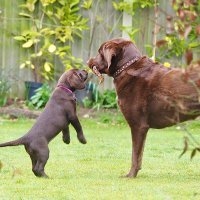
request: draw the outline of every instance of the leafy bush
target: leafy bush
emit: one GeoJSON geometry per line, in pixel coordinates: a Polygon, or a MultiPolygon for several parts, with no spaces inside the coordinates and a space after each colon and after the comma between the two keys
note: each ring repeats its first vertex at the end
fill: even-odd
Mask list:
{"type": "Polygon", "coordinates": [[[6,81],[2,79],[0,79],[0,106],[4,106],[6,104],[9,90],[10,88],[10,86],[7,81],[6,81]]]}
{"type": "Polygon", "coordinates": [[[157,46],[159,49],[159,57],[168,59],[173,57],[176,56],[176,57],[183,56],[185,57],[186,64],[189,65],[193,60],[193,54],[199,50],[200,44],[200,39],[199,41],[200,33],[200,15],[198,14],[200,11],[200,1],[190,1],[178,0],[174,0],[172,3],[173,10],[174,10],[176,15],[171,16],[167,16],[166,25],[164,31],[165,29],[165,36],[161,40],[157,41],[157,46]]]}
{"type": "Polygon", "coordinates": [[[37,109],[44,107],[48,101],[50,97],[52,90],[48,84],[44,84],[44,85],[36,90],[36,93],[33,97],[32,95],[31,101],[30,103],[37,109]]]}
{"type": "Polygon", "coordinates": [[[102,93],[100,93],[96,87],[94,87],[92,95],[92,99],[88,99],[87,96],[83,101],[84,107],[89,107],[95,109],[105,108],[108,109],[117,108],[117,101],[116,92],[113,90],[106,90],[102,93]]]}
{"type": "Polygon", "coordinates": [[[15,35],[14,39],[20,42],[22,46],[20,47],[29,53],[27,58],[27,56],[23,59],[23,63],[21,63],[20,68],[26,68],[30,69],[33,73],[34,78],[36,82],[42,82],[44,79],[49,80],[53,80],[55,67],[54,62],[55,57],[60,60],[67,69],[71,69],[73,65],[77,68],[83,67],[83,63],[82,59],[72,56],[71,48],[68,42],[73,42],[74,37],[82,38],[82,31],[88,29],[87,23],[88,19],[84,18],[79,12],[80,8],[80,0],[67,1],[61,0],[27,0],[23,1],[23,5],[19,5],[21,9],[19,15],[25,19],[26,21],[29,20],[29,27],[22,27],[21,32],[17,35],[15,35]]]}
{"type": "Polygon", "coordinates": [[[101,103],[103,108],[117,108],[117,101],[116,92],[113,90],[106,90],[103,94],[99,96],[100,103],[101,103]]]}

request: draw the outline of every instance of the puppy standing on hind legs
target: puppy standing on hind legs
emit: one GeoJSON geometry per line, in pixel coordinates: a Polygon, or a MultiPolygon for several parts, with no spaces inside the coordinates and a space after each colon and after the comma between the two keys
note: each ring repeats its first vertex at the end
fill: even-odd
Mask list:
{"type": "Polygon", "coordinates": [[[81,143],[86,144],[86,140],[83,133],[81,125],[76,114],[76,100],[73,92],[77,89],[81,89],[85,88],[85,82],[88,75],[86,71],[82,70],[73,69],[66,72],[61,76],[55,89],[51,97],[45,107],[44,110],[38,118],[36,122],[30,130],[25,135],[18,139],[13,141],[0,144],[0,147],[24,145],[26,150],[30,157],[32,162],[32,170],[35,175],[39,177],[49,177],[44,173],[44,168],[46,164],[49,157],[49,151],[48,144],[58,133],[62,131],[63,136],[63,140],[66,144],[70,144],[70,136],[68,124],[69,126],[70,122],[75,129],[77,133],[77,138],[81,143]]]}

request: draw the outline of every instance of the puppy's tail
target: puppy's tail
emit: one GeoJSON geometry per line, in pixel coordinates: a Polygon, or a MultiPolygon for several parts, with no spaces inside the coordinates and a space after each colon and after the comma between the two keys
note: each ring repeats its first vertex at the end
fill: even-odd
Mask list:
{"type": "Polygon", "coordinates": [[[24,145],[25,143],[25,137],[24,136],[20,138],[9,142],[7,142],[0,144],[0,147],[13,146],[24,145]]]}

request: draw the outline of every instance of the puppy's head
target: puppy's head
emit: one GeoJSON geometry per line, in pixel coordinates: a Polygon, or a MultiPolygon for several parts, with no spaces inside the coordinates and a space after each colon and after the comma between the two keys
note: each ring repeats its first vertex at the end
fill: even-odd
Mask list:
{"type": "Polygon", "coordinates": [[[84,70],[72,69],[62,74],[62,75],[58,81],[58,84],[63,84],[67,86],[69,86],[73,89],[79,89],[77,90],[84,89],[85,87],[85,82],[88,76],[88,73],[84,70]]]}
{"type": "Polygon", "coordinates": [[[141,55],[139,51],[135,45],[129,40],[123,39],[124,38],[120,38],[116,39],[110,40],[101,45],[98,51],[98,53],[96,57],[89,59],[87,63],[88,65],[99,78],[102,73],[109,74],[107,75],[112,76],[117,69],[118,69],[124,64],[134,57],[141,57],[141,55]]]}

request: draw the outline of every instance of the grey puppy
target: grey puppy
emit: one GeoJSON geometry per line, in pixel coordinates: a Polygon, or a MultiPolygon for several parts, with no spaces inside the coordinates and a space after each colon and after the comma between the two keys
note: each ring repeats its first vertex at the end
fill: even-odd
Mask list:
{"type": "Polygon", "coordinates": [[[38,118],[36,122],[30,130],[25,135],[18,139],[13,141],[0,144],[0,147],[24,145],[27,152],[30,156],[32,163],[32,170],[35,175],[39,177],[49,177],[45,174],[44,169],[45,165],[49,157],[49,151],[48,144],[58,133],[62,131],[63,135],[63,141],[68,144],[70,143],[70,137],[68,124],[69,126],[70,122],[76,131],[78,139],[81,143],[86,144],[86,140],[83,133],[81,125],[76,114],[76,100],[73,93],[76,89],[81,89],[85,88],[85,82],[88,75],[86,71],[82,70],[73,69],[64,73],[59,79],[58,84],[40,116],[38,118]]]}

